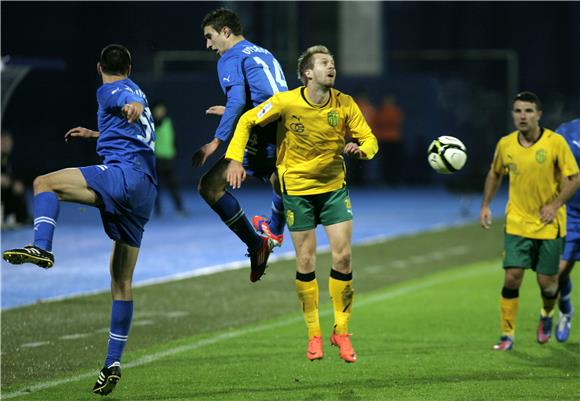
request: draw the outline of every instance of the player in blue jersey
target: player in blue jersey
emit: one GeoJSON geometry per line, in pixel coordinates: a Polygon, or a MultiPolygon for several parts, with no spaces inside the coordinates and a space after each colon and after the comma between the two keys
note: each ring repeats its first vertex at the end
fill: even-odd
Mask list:
{"type": "MultiPolygon", "coordinates": [[[[198,150],[192,158],[193,165],[199,167],[233,134],[238,118],[246,111],[256,106],[272,96],[276,92],[288,90],[281,66],[269,51],[250,42],[244,38],[239,17],[232,11],[222,7],[207,14],[201,24],[207,47],[220,56],[217,67],[219,82],[227,98],[226,106],[212,106],[205,113],[222,116],[213,139],[198,150]]],[[[202,197],[219,216],[226,225],[247,245],[251,262],[250,280],[254,282],[260,279],[264,272],[269,254],[273,246],[280,246],[283,240],[283,233],[285,222],[283,203],[275,170],[276,151],[276,135],[277,123],[256,128],[251,137],[245,151],[244,166],[248,174],[266,182],[270,181],[274,189],[272,196],[272,212],[270,218],[255,215],[252,226],[235,197],[227,189],[226,170],[229,163],[223,157],[201,178],[198,189],[202,197]]]]}
{"type": "Polygon", "coordinates": [[[120,362],[123,350],[128,337],[133,312],[132,289],[132,278],[145,225],[150,217],[157,194],[157,179],[155,171],[154,143],[155,137],[153,121],[145,95],[134,82],[128,78],[131,71],[131,55],[124,46],[112,44],[102,50],[97,69],[102,78],[103,85],[97,89],[98,113],[98,132],[81,127],[71,129],[65,135],[65,140],[76,138],[97,138],[96,153],[103,158],[103,164],[78,168],[68,168],[37,177],[34,181],[34,244],[22,248],[5,251],[2,258],[13,264],[32,263],[44,268],[53,267],[52,241],[58,215],[60,201],[74,202],[97,207],[100,211],[105,231],[114,242],[110,263],[112,302],[110,329],[106,359],[92,392],[105,395],[111,392],[121,376],[120,362]]]}
{"type": "MultiPolygon", "coordinates": [[[[576,261],[580,260],[580,191],[577,191],[567,203],[567,234],[564,249],[560,263],[559,284],[560,295],[559,306],[559,320],[556,330],[556,339],[560,342],[565,342],[569,337],[571,325],[571,321],[574,311],[571,300],[572,284],[570,274],[574,266],[576,261]]],[[[559,126],[556,131],[565,137],[578,163],[580,164],[580,119],[575,119],[559,126]]]]}

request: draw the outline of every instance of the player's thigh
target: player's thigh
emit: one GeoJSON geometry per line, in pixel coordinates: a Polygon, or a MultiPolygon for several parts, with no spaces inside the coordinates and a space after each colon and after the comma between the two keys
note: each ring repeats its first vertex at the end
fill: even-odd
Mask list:
{"type": "Polygon", "coordinates": [[[229,161],[222,157],[219,161],[210,168],[202,177],[200,181],[200,187],[214,188],[223,187],[225,188],[227,184],[227,179],[226,175],[229,161]]]}
{"type": "Polygon", "coordinates": [[[35,193],[50,191],[55,192],[61,201],[65,201],[81,203],[96,206],[100,205],[100,200],[96,193],[89,187],[85,178],[79,168],[67,168],[41,176],[36,178],[34,183],[35,193]]]}
{"type": "Polygon", "coordinates": [[[534,270],[539,274],[550,276],[557,276],[559,272],[560,259],[562,254],[564,242],[564,238],[558,238],[556,239],[539,241],[537,263],[534,270]]]}
{"type": "Polygon", "coordinates": [[[290,232],[293,243],[295,249],[296,257],[297,271],[301,273],[310,273],[315,271],[316,259],[316,236],[314,228],[309,230],[299,231],[292,231],[290,232]]]}
{"type": "Polygon", "coordinates": [[[535,253],[536,251],[535,240],[511,234],[505,233],[504,240],[504,250],[503,265],[504,269],[517,268],[528,269],[535,265],[536,260],[535,253]]]}
{"type": "Polygon", "coordinates": [[[315,229],[319,221],[319,220],[316,208],[316,196],[299,196],[282,194],[287,225],[290,232],[297,231],[297,232],[311,230],[315,229]]]}

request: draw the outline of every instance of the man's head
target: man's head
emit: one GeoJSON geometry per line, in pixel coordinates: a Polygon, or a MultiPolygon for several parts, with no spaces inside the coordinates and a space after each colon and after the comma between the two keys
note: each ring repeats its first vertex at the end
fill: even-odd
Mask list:
{"type": "Polygon", "coordinates": [[[222,55],[237,42],[237,38],[243,35],[243,29],[239,17],[234,11],[224,8],[219,8],[207,14],[202,21],[201,26],[206,42],[206,48],[210,48],[218,54],[222,55]]]}
{"type": "Polygon", "coordinates": [[[531,92],[521,92],[516,95],[512,101],[512,115],[514,124],[519,131],[524,134],[534,129],[539,129],[539,122],[542,114],[541,103],[537,95],[531,92]]]}
{"type": "Polygon", "coordinates": [[[131,71],[131,55],[129,51],[125,46],[117,44],[110,44],[101,51],[100,60],[98,64],[98,68],[99,72],[109,75],[122,76],[128,76],[131,71]]]}
{"type": "Polygon", "coordinates": [[[311,82],[330,88],[334,86],[336,75],[336,71],[333,56],[325,46],[319,45],[308,48],[298,59],[298,67],[297,69],[298,77],[306,87],[311,82]]]}

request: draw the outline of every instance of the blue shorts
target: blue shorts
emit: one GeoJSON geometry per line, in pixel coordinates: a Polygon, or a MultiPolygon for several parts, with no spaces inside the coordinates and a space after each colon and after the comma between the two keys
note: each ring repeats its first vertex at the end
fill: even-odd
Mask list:
{"type": "Polygon", "coordinates": [[[147,223],[151,215],[157,195],[157,188],[151,177],[130,167],[116,164],[90,166],[79,168],[89,187],[96,192],[104,204],[99,207],[104,229],[108,236],[115,241],[121,241],[133,247],[140,247],[145,224],[147,223]]]}
{"type": "Polygon", "coordinates": [[[275,122],[262,127],[256,125],[252,130],[245,151],[243,165],[246,171],[247,175],[260,179],[266,183],[270,183],[270,177],[276,169],[276,136],[278,124],[275,122]]]}
{"type": "Polygon", "coordinates": [[[567,234],[565,239],[564,250],[561,259],[568,261],[580,261],[580,221],[576,220],[573,220],[568,217],[567,228],[567,234]]]}

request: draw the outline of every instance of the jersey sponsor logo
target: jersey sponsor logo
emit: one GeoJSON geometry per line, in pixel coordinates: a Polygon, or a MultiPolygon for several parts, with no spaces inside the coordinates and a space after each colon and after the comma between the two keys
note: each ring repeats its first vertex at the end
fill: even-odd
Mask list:
{"type": "Polygon", "coordinates": [[[261,118],[272,109],[272,104],[269,102],[265,104],[258,113],[256,117],[261,118]]]}
{"type": "Polygon", "coordinates": [[[339,122],[339,114],[337,110],[333,109],[332,110],[328,112],[327,117],[328,124],[333,127],[337,127],[339,122]]]}
{"type": "Polygon", "coordinates": [[[290,227],[294,225],[294,212],[291,210],[287,210],[286,213],[286,218],[288,226],[290,227]]]}
{"type": "Polygon", "coordinates": [[[536,161],[540,164],[542,164],[546,161],[547,157],[547,151],[544,149],[540,149],[536,151],[535,156],[536,161]]]}
{"type": "Polygon", "coordinates": [[[295,122],[291,122],[290,124],[290,128],[293,132],[298,133],[303,133],[305,129],[304,125],[300,122],[300,117],[295,115],[292,115],[291,118],[293,120],[298,120],[295,122]]]}

